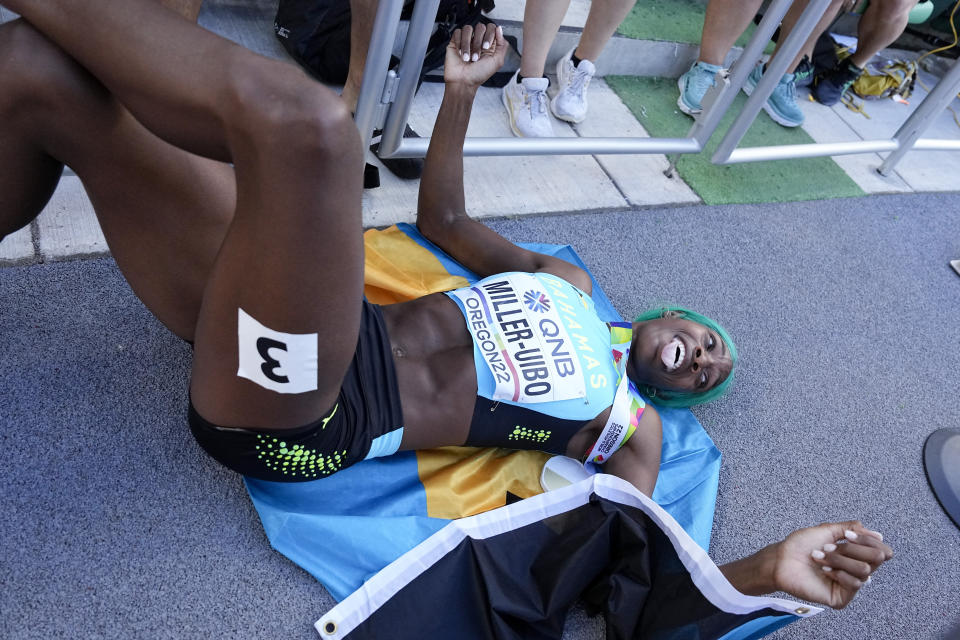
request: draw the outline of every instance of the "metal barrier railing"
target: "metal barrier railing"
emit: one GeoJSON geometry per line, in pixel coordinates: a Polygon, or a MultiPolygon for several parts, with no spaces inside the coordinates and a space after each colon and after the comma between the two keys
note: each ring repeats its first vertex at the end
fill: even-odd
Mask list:
{"type": "MultiPolygon", "coordinates": [[[[830,5],[832,0],[811,0],[782,44],[775,57],[768,62],[766,70],[748,100],[721,143],[721,150],[736,128],[738,135],[734,144],[738,143],[758,115],[764,104],[776,88],[787,68],[797,55],[830,5]]],[[[731,68],[732,83],[736,88],[735,93],[743,87],[747,77],[762,54],[762,48],[749,58],[744,52],[731,68]]],[[[784,3],[782,11],[778,11],[775,24],[779,24],[791,4],[789,0],[784,3]]],[[[766,44],[772,36],[772,30],[762,43],[766,44]]],[[[675,166],[676,158],[671,160],[671,167],[675,166]]],[[[761,35],[758,30],[753,39],[761,35]]],[[[768,11],[763,21],[770,17],[768,11]]],[[[776,4],[769,7],[772,12],[776,4]]],[[[716,153],[713,161],[716,162],[716,153]]]]}
{"type": "MultiPolygon", "coordinates": [[[[757,161],[893,151],[878,170],[885,176],[908,150],[960,150],[960,140],[922,139],[918,136],[930,125],[931,116],[945,108],[960,89],[960,61],[922,102],[891,140],[865,140],[849,142],[738,148],[740,142],[768,98],[830,4],[830,0],[811,0],[775,57],[769,61],[767,70],[726,134],[711,159],[716,165],[757,161]]],[[[425,157],[430,138],[404,139],[403,135],[412,105],[439,0],[419,0],[415,5],[397,71],[387,70],[397,35],[403,0],[380,0],[356,110],[356,123],[368,147],[375,129],[383,129],[378,154],[381,158],[425,157]]],[[[791,4],[793,0],[773,0],[742,54],[730,69],[703,98],[703,109],[685,138],[625,137],[528,138],[468,137],[464,145],[464,156],[635,154],[667,154],[671,156],[669,174],[674,167],[679,154],[700,153],[719,125],[791,4]]]]}
{"type": "Polygon", "coordinates": [[[935,115],[943,111],[960,91],[960,58],[928,95],[895,134],[894,139],[898,144],[898,148],[888,155],[877,170],[882,175],[887,176],[910,149],[922,150],[960,150],[960,140],[921,139],[920,135],[928,128],[935,115]]]}
{"type": "MultiPolygon", "coordinates": [[[[409,115],[439,0],[417,0],[397,71],[387,71],[403,0],[381,0],[375,21],[356,113],[356,123],[368,146],[374,129],[383,128],[378,156],[385,157],[425,157],[429,138],[404,139],[403,134],[409,115]]],[[[703,99],[703,110],[685,138],[629,137],[529,138],[467,137],[464,147],[464,156],[501,155],[684,154],[701,152],[728,110],[757,60],[790,6],[792,0],[774,0],[737,63],[731,69],[729,76],[722,77],[703,99]]],[[[816,13],[806,21],[810,23],[800,42],[811,32],[831,0],[812,0],[803,16],[816,13]]],[[[762,98],[766,99],[774,84],[762,98]]]]}
{"type": "MultiPolygon", "coordinates": [[[[900,159],[910,150],[960,150],[960,139],[921,139],[920,135],[929,127],[935,115],[944,110],[960,90],[960,59],[955,63],[951,69],[922,101],[891,139],[882,139],[832,143],[815,143],[758,147],[738,147],[739,143],[758,114],[770,92],[763,90],[765,82],[775,87],[777,77],[781,77],[791,56],[778,56],[779,60],[772,60],[756,91],[750,98],[721,141],[711,160],[716,164],[730,164],[774,160],[884,152],[892,152],[877,170],[882,176],[887,176],[900,159]]],[[[793,51],[795,56],[802,43],[793,51]]],[[[788,49],[786,42],[783,48],[788,49]]]]}

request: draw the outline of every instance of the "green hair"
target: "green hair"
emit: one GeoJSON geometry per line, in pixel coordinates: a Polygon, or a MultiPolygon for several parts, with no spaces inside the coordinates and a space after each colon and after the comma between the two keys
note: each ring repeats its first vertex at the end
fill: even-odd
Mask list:
{"type": "Polygon", "coordinates": [[[688,407],[693,405],[707,403],[725,395],[732,383],[738,359],[737,350],[728,333],[715,321],[701,314],[682,307],[672,306],[660,306],[641,313],[633,321],[640,322],[666,317],[677,317],[698,323],[716,332],[727,346],[731,360],[731,369],[729,375],[720,383],[705,391],[677,391],[665,390],[646,385],[640,385],[639,389],[656,404],[668,407],[688,407]]]}

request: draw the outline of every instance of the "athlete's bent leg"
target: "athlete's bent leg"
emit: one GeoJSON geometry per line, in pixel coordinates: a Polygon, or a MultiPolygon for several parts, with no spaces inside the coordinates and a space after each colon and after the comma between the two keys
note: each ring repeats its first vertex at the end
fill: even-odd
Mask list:
{"type": "Polygon", "coordinates": [[[332,407],[356,345],[362,295],[361,178],[362,157],[357,130],[339,97],[289,64],[263,58],[183,20],[173,12],[145,0],[130,0],[97,12],[81,0],[3,0],[94,74],[152,133],[177,146],[204,156],[233,161],[237,175],[237,210],[214,265],[204,296],[195,336],[196,346],[191,394],[198,413],[211,422],[225,426],[286,428],[311,423],[332,407]],[[317,353],[307,355],[311,342],[317,353]]]}
{"type": "Polygon", "coordinates": [[[236,216],[219,254],[205,294],[198,327],[191,393],[196,410],[207,420],[225,426],[270,427],[296,427],[315,421],[332,407],[357,344],[363,285],[363,250],[361,230],[362,155],[358,132],[347,109],[337,95],[306,77],[300,87],[277,86],[272,77],[264,77],[257,92],[280,97],[280,103],[248,107],[229,140],[239,180],[236,216]],[[246,370],[243,377],[238,376],[238,366],[246,370]]]}

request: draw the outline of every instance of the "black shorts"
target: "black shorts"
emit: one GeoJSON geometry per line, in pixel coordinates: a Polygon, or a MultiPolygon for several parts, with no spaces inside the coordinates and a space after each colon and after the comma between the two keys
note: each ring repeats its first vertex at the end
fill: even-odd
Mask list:
{"type": "Polygon", "coordinates": [[[390,342],[379,306],[364,300],[358,341],[353,359],[343,381],[336,404],[318,420],[300,428],[277,430],[220,427],[210,423],[198,414],[191,401],[188,418],[191,430],[200,446],[213,458],[227,467],[244,475],[264,480],[287,482],[308,481],[329,475],[361,460],[395,453],[402,438],[402,410],[390,342]]]}

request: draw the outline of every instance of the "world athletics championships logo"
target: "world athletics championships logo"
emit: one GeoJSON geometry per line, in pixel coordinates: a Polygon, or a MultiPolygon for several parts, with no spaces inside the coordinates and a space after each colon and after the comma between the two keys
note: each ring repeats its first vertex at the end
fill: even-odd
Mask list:
{"type": "Polygon", "coordinates": [[[524,295],[524,302],[531,311],[542,313],[550,310],[550,302],[545,293],[529,290],[524,295]]]}

